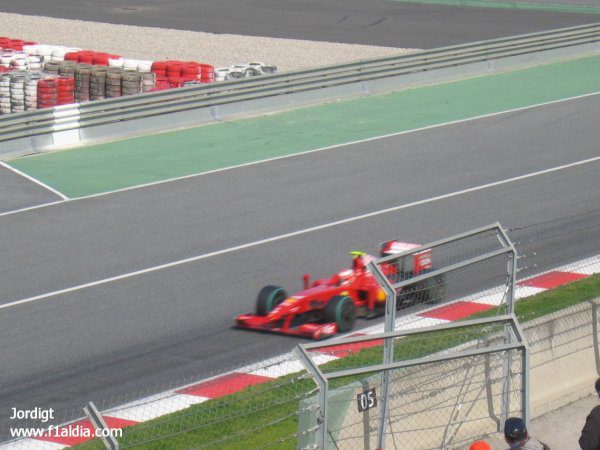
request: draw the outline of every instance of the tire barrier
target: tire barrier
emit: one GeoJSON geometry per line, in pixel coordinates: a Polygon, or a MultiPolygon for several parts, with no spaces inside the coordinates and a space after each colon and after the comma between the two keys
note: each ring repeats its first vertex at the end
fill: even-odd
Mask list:
{"type": "Polygon", "coordinates": [[[81,63],[76,66],[75,71],[75,98],[77,102],[82,102],[90,100],[90,87],[91,69],[91,65],[86,63],[81,63]]]}
{"type": "Polygon", "coordinates": [[[90,81],[90,100],[100,100],[106,98],[106,81],[109,68],[107,67],[94,67],[91,72],[90,81]]]}
{"type": "Polygon", "coordinates": [[[122,77],[124,70],[118,67],[110,67],[107,72],[105,92],[106,98],[113,98],[122,96],[122,77]]]}
{"type": "Polygon", "coordinates": [[[212,65],[193,61],[181,61],[177,60],[157,61],[132,59],[108,53],[63,46],[38,44],[39,43],[6,37],[0,37],[0,84],[0,106],[0,114],[45,108],[71,103],[105,99],[175,88],[203,83],[210,83],[276,72],[276,66],[268,66],[263,63],[251,63],[216,69],[212,65]],[[19,73],[26,77],[19,77],[19,73]]]}
{"type": "Polygon", "coordinates": [[[10,84],[10,92],[11,108],[12,112],[21,112],[25,111],[25,82],[26,78],[25,74],[16,73],[11,77],[10,84]]]}
{"type": "Polygon", "coordinates": [[[38,81],[37,96],[37,103],[38,108],[47,108],[56,106],[57,102],[58,94],[58,82],[53,78],[38,81]]]}
{"type": "Polygon", "coordinates": [[[57,105],[64,105],[76,102],[75,101],[75,78],[73,77],[62,76],[55,79],[58,85],[57,100],[57,105]]]}
{"type": "Polygon", "coordinates": [[[8,114],[12,112],[11,110],[10,95],[10,77],[7,73],[3,75],[0,75],[0,113],[4,114],[8,114]]]}
{"type": "Polygon", "coordinates": [[[214,70],[214,81],[223,81],[258,76],[268,74],[272,74],[277,72],[277,67],[273,65],[267,65],[262,62],[250,62],[252,63],[231,66],[227,68],[218,68],[214,70]]]}

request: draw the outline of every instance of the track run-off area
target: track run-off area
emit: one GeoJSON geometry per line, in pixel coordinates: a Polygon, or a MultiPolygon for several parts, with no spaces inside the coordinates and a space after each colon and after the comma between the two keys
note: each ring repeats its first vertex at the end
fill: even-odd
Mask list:
{"type": "Polygon", "coordinates": [[[600,219],[598,171],[600,167],[600,57],[590,57],[387,94],[82,148],[6,161],[0,172],[1,186],[32,186],[0,207],[0,243],[5,265],[0,277],[0,339],[6,343],[1,353],[0,404],[78,409],[91,399],[107,407],[236,368],[292,349],[299,340],[232,329],[233,317],[254,308],[255,295],[264,284],[282,285],[291,292],[300,287],[300,275],[326,276],[349,264],[348,250],[376,251],[377,243],[393,238],[422,243],[497,221],[509,228],[529,227],[512,234],[523,254],[529,255],[530,274],[600,253],[595,235],[600,219]]]}
{"type": "Polygon", "coordinates": [[[411,89],[387,94],[299,109],[283,113],[171,132],[12,160],[9,165],[70,198],[82,197],[204,173],[301,153],[320,150],[395,134],[443,125],[546,103],[600,92],[600,57],[596,56],[559,63],[544,65],[517,71],[484,76],[455,82],[411,89]]]}

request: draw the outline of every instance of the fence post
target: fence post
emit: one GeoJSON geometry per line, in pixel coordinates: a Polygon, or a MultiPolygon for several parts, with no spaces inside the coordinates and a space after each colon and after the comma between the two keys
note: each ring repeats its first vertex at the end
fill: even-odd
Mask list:
{"type": "MultiPolygon", "coordinates": [[[[518,258],[516,250],[506,230],[499,226],[497,236],[502,244],[510,249],[507,264],[506,310],[506,314],[514,314],[515,292],[515,288],[517,273],[517,264],[518,258]]],[[[513,361],[511,352],[508,352],[503,363],[503,376],[501,407],[501,417],[500,428],[502,428],[510,412],[511,374],[513,361]]],[[[512,343],[512,333],[509,326],[505,326],[505,343],[512,343]]]]}
{"type": "Polygon", "coordinates": [[[328,381],[327,381],[318,367],[308,355],[302,345],[298,345],[296,352],[305,369],[312,375],[319,388],[319,392],[317,398],[319,408],[317,420],[318,429],[316,433],[316,444],[318,449],[325,450],[327,431],[327,408],[328,386],[328,381]]]}
{"type": "MultiPolygon", "coordinates": [[[[386,334],[395,331],[396,311],[396,293],[393,287],[377,265],[373,261],[368,264],[368,268],[379,284],[384,290],[386,294],[385,330],[386,334]]],[[[385,421],[388,414],[389,406],[388,404],[389,382],[390,371],[384,370],[382,377],[382,385],[381,406],[377,440],[377,449],[384,450],[385,446],[384,436],[385,432],[385,421]]],[[[389,364],[393,362],[394,344],[393,338],[386,338],[384,341],[384,364],[389,364]]]]}
{"type": "Polygon", "coordinates": [[[596,368],[597,373],[600,377],[600,353],[598,331],[598,305],[595,299],[591,301],[592,311],[592,318],[593,340],[593,344],[596,368]]]}
{"type": "Polygon", "coordinates": [[[109,432],[105,432],[104,430],[110,430],[106,424],[103,418],[97,409],[93,402],[89,402],[88,405],[83,408],[84,413],[88,417],[94,428],[108,450],[119,450],[119,444],[115,437],[109,432]]]}

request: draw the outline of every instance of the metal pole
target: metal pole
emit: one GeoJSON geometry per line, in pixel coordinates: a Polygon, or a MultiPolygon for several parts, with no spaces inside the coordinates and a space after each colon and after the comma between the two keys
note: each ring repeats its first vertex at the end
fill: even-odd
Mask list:
{"type": "Polygon", "coordinates": [[[600,353],[598,331],[598,305],[595,300],[591,300],[592,311],[592,315],[593,345],[597,374],[600,375],[600,353]]]}
{"type": "MultiPolygon", "coordinates": [[[[515,286],[517,273],[517,253],[515,248],[506,231],[498,224],[498,237],[502,244],[509,249],[509,259],[507,263],[506,314],[510,314],[514,316],[515,290],[515,286]]],[[[508,351],[503,364],[503,374],[502,395],[501,400],[502,404],[501,409],[501,428],[510,413],[511,373],[513,361],[512,352],[508,351]]],[[[522,402],[523,414],[527,414],[527,398],[528,392],[523,392],[527,387],[522,386],[522,402]]],[[[505,327],[505,343],[512,343],[512,330],[508,323],[505,327]]],[[[523,381],[528,383],[529,374],[525,372],[523,381]]]]}
{"type": "MultiPolygon", "coordinates": [[[[385,332],[391,332],[395,331],[396,312],[396,293],[389,281],[381,271],[378,265],[373,262],[369,262],[368,268],[375,278],[386,294],[385,328],[385,332]]],[[[384,433],[385,435],[385,420],[389,411],[388,397],[389,393],[389,371],[385,370],[382,375],[382,388],[380,414],[377,439],[377,448],[384,450],[385,446],[384,433]]],[[[384,340],[384,347],[383,364],[389,364],[393,362],[394,342],[393,337],[389,337],[384,340]]]]}
{"type": "Polygon", "coordinates": [[[319,388],[317,399],[319,410],[319,415],[317,418],[318,431],[316,433],[316,444],[318,449],[325,450],[327,430],[327,409],[328,381],[321,371],[306,352],[302,345],[298,345],[296,352],[300,360],[308,372],[312,374],[319,388]]]}
{"type": "Polygon", "coordinates": [[[523,419],[527,425],[529,425],[530,409],[530,369],[530,357],[528,344],[525,342],[523,342],[524,345],[522,351],[522,389],[521,398],[523,415],[523,419]]]}
{"type": "Polygon", "coordinates": [[[105,446],[108,450],[119,450],[119,444],[115,437],[109,432],[105,432],[104,430],[110,430],[103,418],[96,407],[93,402],[89,402],[88,405],[83,408],[84,413],[88,417],[96,432],[98,437],[100,437],[103,442],[105,446]]]}
{"type": "MultiPolygon", "coordinates": [[[[501,408],[501,426],[502,428],[510,413],[510,400],[511,382],[510,378],[512,363],[512,354],[510,350],[508,350],[503,361],[502,376],[501,408]]],[[[510,344],[511,342],[510,328],[505,325],[505,344],[510,344]]]]}

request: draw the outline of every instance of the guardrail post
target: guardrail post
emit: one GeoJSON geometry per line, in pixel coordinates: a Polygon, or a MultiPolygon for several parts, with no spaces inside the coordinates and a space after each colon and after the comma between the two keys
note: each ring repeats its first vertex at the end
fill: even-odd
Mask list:
{"type": "Polygon", "coordinates": [[[88,417],[94,428],[108,450],[119,450],[119,444],[115,437],[109,432],[105,432],[104,430],[110,430],[103,418],[96,407],[93,402],[89,402],[88,405],[83,408],[84,413],[88,417]]]}

